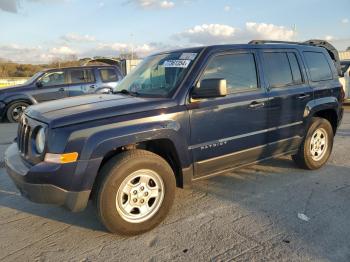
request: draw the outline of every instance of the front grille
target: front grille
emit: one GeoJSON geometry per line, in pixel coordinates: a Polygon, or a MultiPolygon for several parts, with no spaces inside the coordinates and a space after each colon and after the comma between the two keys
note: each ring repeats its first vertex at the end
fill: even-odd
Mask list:
{"type": "Polygon", "coordinates": [[[23,117],[19,124],[17,136],[17,140],[18,148],[22,155],[26,157],[28,156],[30,141],[31,132],[31,128],[26,118],[24,117],[23,117]]]}

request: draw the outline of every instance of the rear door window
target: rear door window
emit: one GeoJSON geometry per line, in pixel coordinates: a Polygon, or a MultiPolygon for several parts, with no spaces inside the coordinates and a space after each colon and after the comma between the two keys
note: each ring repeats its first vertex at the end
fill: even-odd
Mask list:
{"type": "Polygon", "coordinates": [[[275,88],[296,85],[303,83],[303,79],[300,67],[297,56],[294,52],[285,52],[263,52],[263,64],[265,75],[268,81],[271,88],[275,88]]]}
{"type": "Polygon", "coordinates": [[[290,53],[287,53],[291,69],[292,73],[293,81],[295,84],[299,84],[303,82],[303,81],[299,64],[296,56],[295,53],[288,52],[290,53]]]}
{"type": "Polygon", "coordinates": [[[119,81],[119,79],[118,74],[116,70],[112,68],[107,68],[105,69],[99,69],[102,82],[115,82],[119,81]]]}
{"type": "Polygon", "coordinates": [[[274,88],[275,87],[280,87],[287,86],[293,84],[293,77],[292,73],[287,54],[286,52],[264,52],[263,55],[263,63],[265,74],[268,80],[270,87],[274,88]]]}
{"type": "Polygon", "coordinates": [[[333,79],[333,75],[329,64],[324,54],[320,52],[303,52],[304,54],[310,75],[312,81],[315,82],[329,80],[333,79]]]}
{"type": "Polygon", "coordinates": [[[94,75],[92,70],[90,69],[71,69],[73,70],[69,70],[71,84],[76,84],[93,83],[95,80],[94,75]]]}

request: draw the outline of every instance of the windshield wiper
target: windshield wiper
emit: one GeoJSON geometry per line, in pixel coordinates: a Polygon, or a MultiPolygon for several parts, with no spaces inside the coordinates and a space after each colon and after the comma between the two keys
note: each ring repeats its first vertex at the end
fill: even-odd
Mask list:
{"type": "Polygon", "coordinates": [[[141,94],[135,91],[130,91],[126,89],[123,89],[121,90],[113,93],[116,94],[122,94],[134,96],[138,96],[141,94]]]}

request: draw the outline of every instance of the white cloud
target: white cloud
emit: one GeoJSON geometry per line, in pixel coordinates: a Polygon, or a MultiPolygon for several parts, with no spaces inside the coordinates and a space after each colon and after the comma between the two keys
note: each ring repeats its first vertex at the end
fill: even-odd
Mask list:
{"type": "Polygon", "coordinates": [[[217,24],[201,24],[203,25],[198,25],[174,36],[179,40],[183,39],[187,39],[189,42],[199,44],[209,44],[217,42],[221,43],[224,42],[228,42],[232,40],[235,36],[239,29],[227,25],[217,24]]]}
{"type": "Polygon", "coordinates": [[[328,35],[323,38],[327,41],[331,41],[335,40],[333,36],[329,35],[328,35]]]}
{"type": "Polygon", "coordinates": [[[225,13],[226,12],[230,12],[232,8],[230,7],[232,6],[226,5],[224,8],[225,13]]]}
{"type": "Polygon", "coordinates": [[[350,22],[348,18],[344,18],[340,21],[344,24],[348,24],[350,22]]]}
{"type": "Polygon", "coordinates": [[[156,8],[163,9],[170,9],[174,7],[175,7],[175,3],[173,1],[163,0],[130,0],[126,2],[129,3],[133,3],[140,7],[140,8],[147,9],[158,9],[156,8]]]}
{"type": "Polygon", "coordinates": [[[165,9],[172,8],[175,6],[174,2],[170,1],[161,1],[160,3],[160,7],[165,9]]]}
{"type": "Polygon", "coordinates": [[[49,52],[51,54],[60,56],[59,55],[67,56],[71,55],[75,55],[77,53],[74,50],[67,46],[62,46],[58,47],[55,47],[50,49],[49,52]]]}
{"type": "Polygon", "coordinates": [[[77,55],[76,51],[67,46],[60,46],[49,48],[44,48],[41,46],[35,46],[31,47],[23,46],[15,44],[7,45],[0,46],[0,57],[10,60],[14,62],[23,63],[31,63],[35,64],[46,63],[56,60],[62,60],[69,59],[73,56],[77,55]]]}
{"type": "Polygon", "coordinates": [[[246,24],[246,28],[247,36],[249,36],[260,39],[277,40],[292,40],[295,35],[295,31],[294,31],[283,26],[278,26],[273,24],[259,23],[249,22],[247,23],[246,24]]]}
{"type": "Polygon", "coordinates": [[[64,41],[69,42],[77,42],[81,43],[88,42],[94,42],[96,40],[95,37],[87,34],[86,35],[82,35],[75,33],[70,33],[61,37],[64,41]]]}
{"type": "Polygon", "coordinates": [[[213,44],[236,43],[243,43],[253,39],[281,40],[292,40],[295,35],[295,32],[282,26],[278,26],[273,24],[260,23],[248,22],[243,29],[233,27],[229,25],[217,24],[206,24],[194,26],[193,28],[188,29],[181,33],[175,35],[176,40],[186,40],[191,43],[200,44],[213,44]]]}
{"type": "Polygon", "coordinates": [[[142,44],[134,45],[127,43],[121,43],[115,42],[117,43],[98,43],[96,49],[87,52],[86,56],[97,56],[95,55],[104,56],[117,56],[122,53],[127,53],[134,52],[134,53],[139,55],[140,56],[144,56],[149,54],[157,50],[157,45],[155,44],[142,44]]]}

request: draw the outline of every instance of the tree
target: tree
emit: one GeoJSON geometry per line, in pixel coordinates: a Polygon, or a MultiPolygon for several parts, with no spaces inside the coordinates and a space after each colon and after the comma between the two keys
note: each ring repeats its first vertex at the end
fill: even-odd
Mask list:
{"type": "Polygon", "coordinates": [[[350,45],[346,50],[346,51],[350,51],[350,45]]]}

